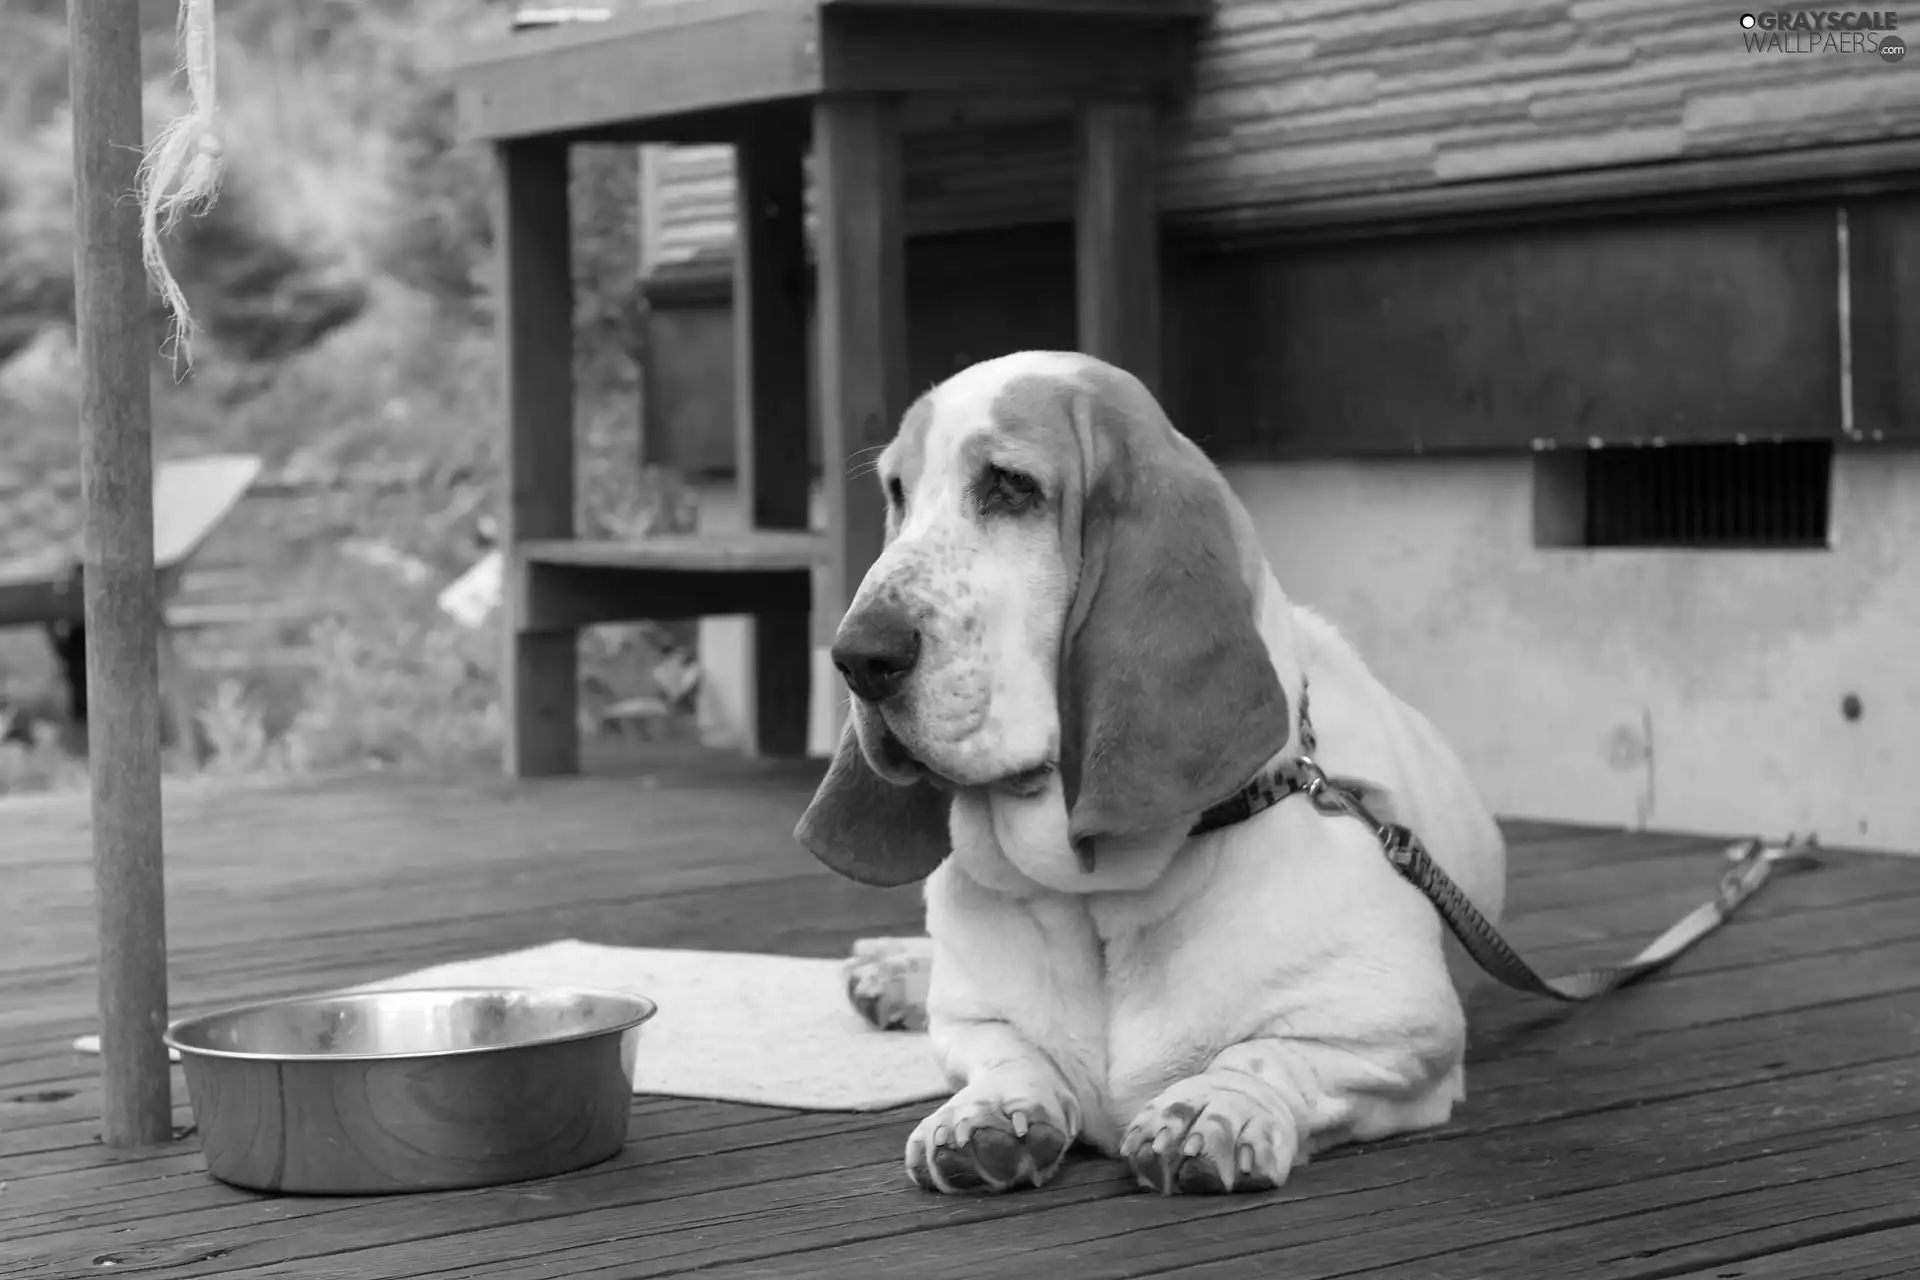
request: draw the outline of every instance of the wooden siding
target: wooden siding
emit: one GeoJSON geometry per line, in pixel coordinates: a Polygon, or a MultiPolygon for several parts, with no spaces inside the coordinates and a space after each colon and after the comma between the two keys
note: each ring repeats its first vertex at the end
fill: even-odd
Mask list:
{"type": "MultiPolygon", "coordinates": [[[[1855,199],[1804,198],[1560,220],[1541,225],[1220,249],[1170,237],[1164,246],[1166,313],[1163,401],[1218,462],[1588,447],[1804,439],[1868,445],[1920,443],[1920,308],[1920,195],[1896,193],[1855,199]],[[1843,251],[1850,304],[1840,303],[1843,251]]],[[[1058,223],[920,237],[907,250],[909,377],[921,388],[974,361],[1015,350],[1075,343],[1071,228],[1058,223]]],[[[665,270],[648,285],[650,350],[647,460],[716,478],[732,469],[732,339],[726,266],[708,259],[665,270]]],[[[818,430],[810,430],[810,464],[819,464],[818,430]]]]}
{"type": "MultiPolygon", "coordinates": [[[[1920,136],[1920,74],[1906,62],[1887,64],[1874,55],[1750,53],[1730,8],[1663,0],[1223,0],[1200,43],[1194,98],[1168,128],[1162,199],[1171,221],[1201,232],[1212,224],[1257,225],[1262,211],[1308,200],[1661,160],[1723,156],[1794,146],[1920,136]]],[[[908,227],[918,233],[1056,220],[1071,210],[1070,135],[1062,122],[955,121],[956,111],[930,112],[910,134],[906,179],[908,227]]],[[[660,148],[657,163],[659,262],[681,261],[727,247],[731,237],[731,158],[725,147],[660,148]]]]}

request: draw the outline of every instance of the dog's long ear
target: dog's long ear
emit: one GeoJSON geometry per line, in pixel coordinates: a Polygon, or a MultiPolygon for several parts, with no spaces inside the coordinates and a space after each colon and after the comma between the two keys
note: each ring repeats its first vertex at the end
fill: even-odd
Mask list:
{"type": "Polygon", "coordinates": [[[1084,373],[1071,401],[1084,472],[1079,525],[1079,582],[1064,638],[1061,670],[1062,770],[1074,847],[1090,870],[1099,839],[1160,827],[1226,798],[1286,744],[1291,730],[1287,699],[1256,626],[1253,597],[1222,478],[1197,447],[1174,431],[1156,401],[1139,381],[1106,365],[1084,373]]]}
{"type": "Polygon", "coordinates": [[[922,780],[903,787],[885,781],[872,770],[864,756],[850,715],[834,758],[794,833],[796,839],[824,864],[841,875],[864,884],[890,888],[911,883],[929,876],[950,853],[949,797],[922,780]]]}

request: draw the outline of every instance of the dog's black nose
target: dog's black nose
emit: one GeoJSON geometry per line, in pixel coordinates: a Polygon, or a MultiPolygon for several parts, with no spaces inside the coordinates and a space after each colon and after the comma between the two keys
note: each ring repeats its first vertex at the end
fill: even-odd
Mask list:
{"type": "Polygon", "coordinates": [[[830,652],[834,663],[855,695],[868,703],[880,702],[896,693],[920,656],[921,633],[904,612],[896,608],[869,608],[845,619],[830,652]]]}

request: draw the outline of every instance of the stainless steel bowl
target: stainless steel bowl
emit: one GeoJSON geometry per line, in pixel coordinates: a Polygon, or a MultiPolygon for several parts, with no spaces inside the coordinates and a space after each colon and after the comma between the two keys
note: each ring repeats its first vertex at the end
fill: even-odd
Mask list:
{"type": "Polygon", "coordinates": [[[578,988],[453,988],[336,994],[263,1003],[176,1021],[163,1037],[180,1055],[208,1170],[221,1181],[256,1190],[316,1194],[366,1194],[483,1186],[565,1173],[611,1158],[625,1144],[640,1033],[656,1006],[640,996],[578,988]]]}

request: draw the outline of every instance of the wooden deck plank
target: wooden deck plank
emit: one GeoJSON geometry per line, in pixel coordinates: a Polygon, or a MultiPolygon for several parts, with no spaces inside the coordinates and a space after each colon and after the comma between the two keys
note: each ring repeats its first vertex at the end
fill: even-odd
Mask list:
{"type": "MultiPolygon", "coordinates": [[[[892,915],[878,910],[868,897],[831,880],[806,879],[651,899],[642,895],[617,897],[529,917],[506,913],[491,917],[501,948],[531,945],[561,932],[613,943],[679,945],[683,939],[705,937],[730,905],[754,911],[777,904],[793,914],[779,932],[764,935],[770,948],[801,954],[832,954],[835,937],[857,927],[908,931],[917,926],[918,904],[908,892],[891,895],[892,915]]],[[[1683,960],[1674,972],[1681,977],[1744,970],[1753,965],[1850,951],[1920,937],[1920,906],[1909,896],[1769,917],[1765,929],[1744,920],[1683,960]]],[[[352,936],[335,933],[290,942],[280,951],[268,942],[226,952],[201,948],[175,962],[173,981],[186,991],[219,990],[221,1002],[310,987],[308,976],[352,936]]],[[[428,921],[411,931],[401,925],[370,938],[355,952],[360,974],[379,976],[459,958],[472,950],[467,921],[428,921]]],[[[68,1079],[80,1060],[62,1049],[25,1051],[20,1059],[0,1063],[0,1089],[68,1079]]],[[[1560,970],[1615,958],[1626,939],[1608,938],[1528,947],[1539,962],[1560,970]]],[[[68,966],[52,982],[84,978],[81,966],[68,966]]],[[[1533,931],[1524,922],[1511,932],[1524,941],[1533,931]]],[[[1649,931],[1643,925],[1628,931],[1636,936],[1649,931]]],[[[1494,1029],[1480,1025],[1483,1041],[1494,1029]]]]}
{"type": "MultiPolygon", "coordinates": [[[[1199,1207],[1129,1195],[1049,1210],[1016,1234],[978,1219],[905,1238],[871,1232],[869,1241],[811,1252],[802,1274],[900,1274],[959,1277],[986,1274],[997,1262],[1088,1277],[1190,1272],[1201,1263],[1262,1255],[1259,1266],[1225,1273],[1311,1277],[1382,1273],[1374,1268],[1437,1256],[1448,1239],[1474,1243],[1537,1229],[1540,1223],[1602,1221],[1628,1205],[1648,1202],[1646,1162],[1660,1160],[1664,1182],[1652,1204],[1719,1190],[1734,1169],[1754,1187],[1790,1172],[1834,1143],[1833,1121],[1848,1105],[1825,1111],[1836,1083],[1859,1105],[1854,1132],[1862,1141],[1880,1141],[1892,1107],[1879,1077],[1810,1083],[1799,1098],[1781,1102],[1776,1089],[1757,1090],[1747,1105],[1730,1108],[1727,1125],[1755,1135],[1720,1151],[1688,1150],[1673,1141],[1675,1121],[1689,1118],[1669,1107],[1591,1117],[1538,1130],[1554,1147],[1545,1147],[1532,1133],[1498,1135],[1325,1158],[1316,1183],[1302,1175],[1298,1191],[1254,1201],[1223,1200],[1199,1207]],[[1555,1159],[1546,1152],[1571,1147],[1574,1160],[1555,1159]],[[1516,1196],[1516,1163],[1527,1190],[1516,1196]]],[[[1564,1275],[1531,1259],[1514,1264],[1482,1257],[1477,1275],[1564,1275]]],[[[772,1274],[719,1266],[716,1275],[772,1274]]],[[[719,1250],[741,1248],[734,1235],[719,1250]]]]}
{"type": "MultiPolygon", "coordinates": [[[[1788,1080],[1826,1076],[1840,1069],[1885,1065],[1871,1056],[1882,1032],[1912,1040],[1920,1029],[1920,1008],[1908,997],[1841,1005],[1804,1020],[1794,1015],[1680,1031],[1659,1039],[1646,1038],[1476,1063],[1474,1098],[1463,1119],[1436,1133],[1435,1139],[1517,1128],[1639,1105],[1663,1103],[1788,1080]]],[[[167,1212],[246,1198],[200,1179],[197,1161],[153,1160],[149,1169],[118,1163],[112,1184],[96,1187],[80,1172],[16,1173],[3,1222],[9,1235],[26,1230],[16,1212],[57,1203],[68,1211],[151,1195],[171,1184],[186,1195],[167,1212]]],[[[646,1133],[687,1131],[704,1126],[717,1130],[757,1122],[761,1109],[686,1102],[670,1113],[673,1127],[663,1130],[656,1111],[640,1125],[646,1133]]],[[[895,1115],[896,1136],[917,1117],[911,1108],[895,1115]]]]}
{"type": "MultiPolygon", "coordinates": [[[[741,801],[773,828],[744,841],[724,839],[697,797],[649,794],[643,805],[661,833],[649,841],[644,875],[627,858],[631,830],[592,817],[592,810],[622,801],[618,790],[583,794],[582,811],[558,815],[531,834],[514,830],[514,805],[486,803],[483,791],[468,792],[464,815],[442,821],[410,795],[395,796],[354,813],[325,792],[301,797],[275,819],[297,827],[278,848],[276,884],[261,886],[236,873],[257,857],[257,834],[267,815],[254,804],[221,825],[187,831],[171,823],[173,920],[170,939],[176,964],[210,950],[236,956],[235,968],[254,965],[234,947],[281,947],[332,932],[364,939],[422,924],[410,893],[433,885],[442,920],[511,919],[553,906],[585,907],[623,897],[695,892],[735,878],[829,878],[787,842],[775,816],[803,795],[804,783],[741,801]],[[465,874],[449,885],[446,865],[417,853],[422,842],[438,840],[458,849],[465,874]],[[265,907],[305,901],[321,892],[293,937],[265,907]],[[557,848],[571,846],[565,882],[542,874],[557,848]]],[[[1607,889],[1605,877],[1583,873],[1515,880],[1514,937],[1531,948],[1651,933],[1706,896],[1720,867],[1710,853],[1688,854],[1675,850],[1635,871],[1635,890],[1607,889]],[[1590,896],[1559,889],[1561,879],[1591,885],[1590,896]]],[[[0,960],[15,985],[91,962],[83,922],[88,908],[73,895],[82,869],[72,862],[24,859],[8,864],[10,901],[26,909],[0,948],[0,960]]],[[[1742,915],[1744,921],[1845,904],[1883,902],[1920,888],[1903,862],[1857,859],[1812,875],[1784,875],[1742,915]]]]}
{"type": "MultiPolygon", "coordinates": [[[[1720,1139],[1688,1149],[1673,1136],[1696,1126],[1703,1103],[1690,1099],[1445,1142],[1390,1144],[1320,1160],[1316,1177],[1277,1197],[1192,1204],[1136,1196],[1111,1164],[1080,1161],[1057,1187],[1032,1195],[945,1202],[918,1194],[899,1169],[897,1134],[881,1119],[860,1118],[819,1136],[744,1150],[708,1150],[698,1134],[678,1145],[656,1142],[644,1176],[618,1176],[636,1157],[574,1178],[441,1200],[431,1215],[395,1214],[391,1202],[274,1202],[236,1195],[221,1209],[141,1220],[117,1239],[186,1256],[229,1250],[177,1275],[254,1274],[271,1265],[320,1256],[362,1280],[430,1274],[484,1256],[489,1274],[531,1280],[616,1270],[626,1278],[807,1253],[803,1274],[979,1275],[993,1262],[1054,1262],[1074,1276],[1131,1275],[1213,1259],[1232,1259],[1284,1241],[1286,1274],[1304,1279],[1440,1254],[1439,1241],[1475,1244],[1509,1222],[1517,1240],[1556,1224],[1601,1223],[1625,1207],[1686,1204],[1688,1195],[1714,1197],[1731,1175],[1758,1189],[1819,1158],[1842,1170],[1883,1168],[1892,1136],[1910,1153],[1920,1120],[1900,1091],[1920,1082],[1920,1058],[1896,1065],[1844,1071],[1715,1095],[1709,1105],[1720,1139]],[[1529,1199],[1514,1203],[1512,1164],[1525,1164],[1529,1199]],[[1391,1213],[1392,1222],[1356,1238],[1355,1227],[1391,1213]],[[670,1201],[673,1211],[652,1218],[640,1210],[670,1201]],[[1573,1158],[1541,1163],[1546,1150],[1570,1152],[1573,1158]],[[1024,1220],[1018,1233],[997,1229],[1009,1217],[1024,1220]]],[[[1920,1188],[1920,1168],[1896,1185],[1920,1188]]],[[[0,1245],[2,1263],[21,1245],[0,1245]]]]}
{"type": "MultiPolygon", "coordinates": [[[[248,997],[230,984],[239,981],[271,989],[283,979],[304,986],[315,969],[352,942],[354,962],[370,970],[420,966],[465,953],[478,924],[492,924],[502,947],[541,941],[561,930],[611,942],[694,937],[730,911],[790,903],[790,917],[766,922],[806,934],[822,924],[852,928],[857,920],[904,929],[917,928],[917,899],[910,890],[879,897],[806,869],[715,890],[702,882],[699,870],[664,870],[656,876],[657,892],[636,891],[617,851],[604,867],[582,857],[570,879],[588,900],[555,902],[562,895],[529,885],[513,904],[484,903],[458,916],[399,923],[370,922],[365,928],[318,928],[293,936],[176,943],[170,971],[185,992],[183,1007],[204,1001],[203,990],[222,1000],[248,997]],[[872,915],[883,901],[898,912],[891,924],[872,915]]],[[[1865,897],[1854,901],[1828,902],[1840,880],[1807,878],[1778,884],[1741,919],[1742,927],[1765,920],[1768,928],[1736,927],[1687,960],[1683,973],[1920,937],[1920,906],[1911,895],[1890,895],[1875,876],[1851,888],[1865,897]],[[1806,929],[1825,931],[1819,939],[1802,938],[1806,929]]],[[[1620,905],[1618,909],[1583,911],[1577,906],[1518,917],[1510,933],[1541,962],[1563,967],[1612,957],[1631,940],[1657,930],[1669,905],[1675,915],[1701,893],[1682,888],[1668,902],[1620,905]]],[[[10,976],[11,1011],[24,1020],[43,998],[58,1006],[73,983],[85,979],[89,962],[75,957],[10,976]]],[[[0,1086],[14,1081],[11,1055],[0,1052],[0,1086]]],[[[1712,879],[1709,869],[1689,879],[1702,884],[1712,879]]]]}
{"type": "MultiPolygon", "coordinates": [[[[1559,1275],[1577,1258],[1597,1275],[1892,1275],[1913,1226],[1920,1115],[1920,861],[1836,855],[1816,873],[1782,875],[1728,927],[1654,982],[1583,1010],[1549,1006],[1493,988],[1475,995],[1470,1101],[1441,1131],[1321,1156],[1279,1194],[1245,1199],[1170,1202],[1136,1195],[1114,1164],[1076,1157],[1059,1183],[1039,1193],[954,1201],[918,1193],[900,1170],[901,1143],[922,1108],[859,1116],[799,1113],[681,1099],[636,1099],[629,1149],[597,1170],[520,1187],[378,1200],[270,1198],[207,1179],[193,1139],[126,1153],[99,1147],[98,1071],[67,1046],[91,1021],[84,820],[56,803],[13,808],[0,866],[20,926],[0,946],[0,1273],[12,1278],[100,1275],[106,1264],[166,1276],[513,1276],[984,1274],[1030,1254],[1076,1280],[1105,1275],[1559,1275]]],[[[865,889],[831,877],[793,848],[789,833],[818,768],[703,763],[643,780],[596,778],[555,783],[340,786],[169,800],[170,979],[178,1010],[370,979],[451,959],[572,936],[607,942],[839,955],[854,935],[917,929],[917,894],[865,889]]],[[[1515,850],[1511,934],[1549,969],[1615,957],[1709,893],[1724,842],[1505,823],[1515,850]]]]}
{"type": "Polygon", "coordinates": [[[1914,1273],[1915,1259],[1920,1257],[1920,1223],[1910,1221],[1892,1228],[1813,1243],[1731,1265],[1723,1263],[1673,1276],[1669,1280],[1903,1280],[1914,1273]]]}

